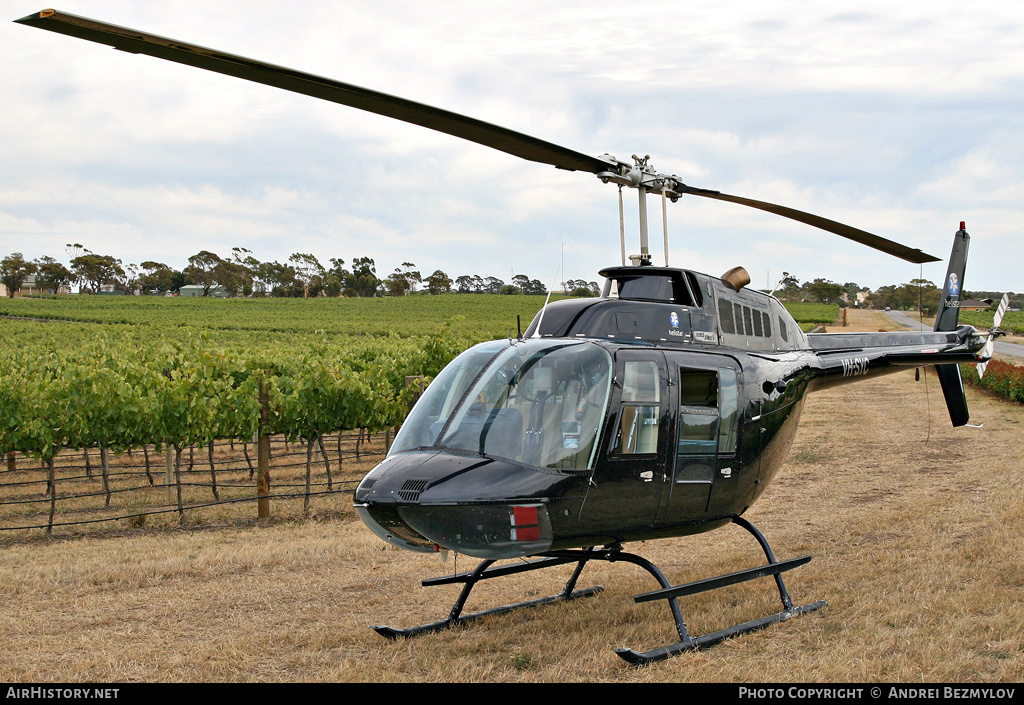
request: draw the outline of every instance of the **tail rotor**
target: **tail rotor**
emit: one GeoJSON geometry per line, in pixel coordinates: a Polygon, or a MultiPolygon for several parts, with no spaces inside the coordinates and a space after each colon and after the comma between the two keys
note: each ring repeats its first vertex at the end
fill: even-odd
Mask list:
{"type": "Polygon", "coordinates": [[[979,379],[983,377],[987,365],[994,353],[994,340],[1006,334],[999,327],[1008,306],[1009,301],[1008,294],[1004,294],[993,317],[993,322],[988,335],[988,339],[981,354],[984,360],[976,365],[979,379]]]}

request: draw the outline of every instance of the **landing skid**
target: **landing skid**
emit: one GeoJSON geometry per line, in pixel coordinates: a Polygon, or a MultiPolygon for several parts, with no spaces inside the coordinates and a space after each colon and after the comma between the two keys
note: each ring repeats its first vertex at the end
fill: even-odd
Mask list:
{"type": "Polygon", "coordinates": [[[576,591],[575,586],[586,563],[592,560],[612,562],[624,561],[639,566],[651,574],[662,588],[634,596],[635,603],[664,599],[668,602],[680,639],[677,643],[649,651],[639,652],[632,649],[616,649],[615,653],[629,663],[641,665],[657,662],[682,653],[714,645],[730,637],[762,629],[770,625],[826,606],[828,602],[820,601],[798,607],[794,605],[781,577],[782,573],[805,564],[812,559],[808,556],[779,562],[775,558],[769,544],[759,530],[743,518],[735,516],[732,521],[750,532],[759,541],[768,561],[766,565],[674,587],[656,566],[642,557],[615,549],[581,549],[547,552],[536,560],[494,567],[494,560],[485,560],[470,572],[424,580],[422,586],[463,583],[464,587],[446,619],[405,629],[377,626],[371,627],[385,638],[408,637],[445,630],[485,616],[507,613],[518,609],[591,596],[603,590],[601,585],[576,591]],[[783,608],[781,612],[699,637],[693,637],[689,634],[678,603],[678,597],[695,594],[767,576],[774,576],[783,608]],[[578,563],[562,593],[464,615],[462,611],[473,587],[482,580],[566,564],[574,562],[578,563]]]}
{"type": "Polygon", "coordinates": [[[526,562],[493,567],[495,560],[483,560],[473,572],[462,573],[425,580],[421,583],[424,587],[445,584],[464,583],[464,587],[447,617],[443,620],[405,629],[398,629],[382,625],[370,627],[387,639],[394,639],[441,631],[487,616],[506,613],[525,607],[531,607],[590,596],[603,591],[603,587],[597,586],[581,590],[575,590],[575,585],[589,557],[582,557],[585,552],[572,552],[571,556],[550,556],[526,562]],[[483,580],[565,564],[574,562],[578,563],[562,593],[532,600],[503,606],[465,615],[461,614],[470,593],[477,583],[483,580]]]}

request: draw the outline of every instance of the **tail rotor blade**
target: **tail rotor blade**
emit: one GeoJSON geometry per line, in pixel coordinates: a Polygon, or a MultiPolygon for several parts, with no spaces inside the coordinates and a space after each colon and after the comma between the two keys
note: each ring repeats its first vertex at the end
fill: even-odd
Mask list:
{"type": "Polygon", "coordinates": [[[1000,302],[994,315],[992,328],[994,329],[999,327],[1007,309],[1008,309],[1009,299],[1009,294],[1005,292],[1000,302]]]}
{"type": "Polygon", "coordinates": [[[985,346],[982,352],[982,356],[986,359],[975,367],[981,380],[987,367],[988,362],[992,357],[994,353],[994,339],[1003,333],[998,329],[1009,304],[1008,294],[1005,292],[995,313],[993,319],[993,323],[985,346]]]}

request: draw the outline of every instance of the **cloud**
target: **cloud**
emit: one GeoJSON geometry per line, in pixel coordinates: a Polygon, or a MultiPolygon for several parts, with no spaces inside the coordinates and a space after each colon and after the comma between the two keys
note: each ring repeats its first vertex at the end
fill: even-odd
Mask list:
{"type": "MultiPolygon", "coordinates": [[[[555,5],[530,1],[487,6],[454,1],[441,7],[399,0],[385,5],[329,6],[301,13],[270,2],[180,1],[143,5],[122,0],[68,0],[64,10],[319,74],[459,112],[588,153],[651,154],[654,165],[693,184],[816,212],[944,256],[959,219],[978,229],[968,270],[972,281],[989,289],[1024,290],[1019,274],[1004,264],[1021,256],[1019,198],[1024,145],[1016,133],[1024,97],[1024,15],[1011,3],[978,9],[947,1],[905,7],[869,0],[850,13],[793,1],[643,8],[608,2],[555,5]]],[[[0,249],[61,258],[66,241],[120,257],[183,263],[195,251],[245,245],[260,259],[284,261],[294,251],[310,251],[322,258],[374,256],[381,272],[410,260],[422,270],[501,275],[509,270],[546,280],[565,252],[567,277],[593,279],[600,268],[619,261],[617,193],[589,175],[560,172],[427,130],[297,95],[8,23],[0,28],[1,89],[0,136],[6,156],[0,182],[0,249]]],[[[916,267],[786,220],[692,197],[669,207],[672,263],[717,274],[738,263],[755,272],[785,271],[876,287],[917,277],[916,267]]],[[[626,195],[627,250],[636,251],[636,196],[626,195]]],[[[660,244],[660,203],[651,203],[652,239],[660,244]]]]}

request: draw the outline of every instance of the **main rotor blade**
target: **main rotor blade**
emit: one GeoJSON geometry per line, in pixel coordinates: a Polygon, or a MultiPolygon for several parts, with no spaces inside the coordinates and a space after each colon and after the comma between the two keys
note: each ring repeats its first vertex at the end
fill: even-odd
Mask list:
{"type": "Polygon", "coordinates": [[[452,135],[531,161],[549,164],[561,169],[596,173],[607,171],[614,163],[575,151],[521,133],[448,111],[334,80],[199,46],[54,10],[43,10],[15,22],[102,44],[131,53],[139,53],[283,89],[364,110],[452,135]]]}
{"type": "Polygon", "coordinates": [[[681,193],[700,196],[730,202],[755,208],[807,224],[838,235],[913,263],[918,264],[939,261],[938,257],[925,253],[919,249],[909,247],[839,222],[784,206],[687,186],[674,189],[681,193]]]}
{"type": "MultiPolygon", "coordinates": [[[[15,21],[23,24],[110,46],[129,53],[139,53],[275,87],[386,116],[474,142],[527,160],[551,165],[564,170],[589,172],[600,175],[620,172],[626,165],[614,159],[588,155],[505,128],[452,112],[357,86],[283,67],[54,10],[48,9],[15,21]]],[[[938,261],[936,257],[841,223],[787,207],[678,184],[677,192],[721,200],[759,209],[825,230],[914,263],[938,261]]]]}

